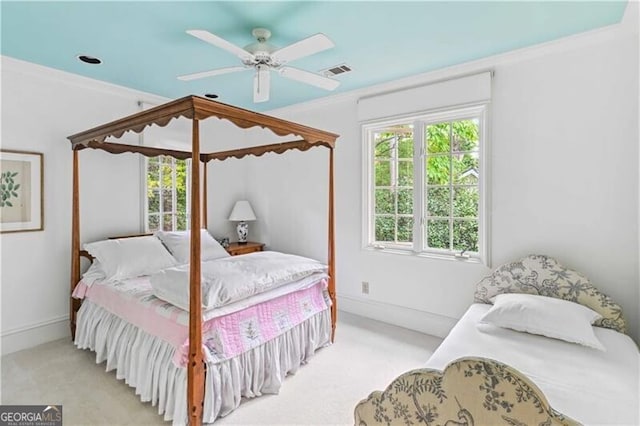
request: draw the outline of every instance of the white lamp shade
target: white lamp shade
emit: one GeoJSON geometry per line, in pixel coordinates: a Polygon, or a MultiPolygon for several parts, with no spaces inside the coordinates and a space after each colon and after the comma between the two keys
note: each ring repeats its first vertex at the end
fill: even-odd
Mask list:
{"type": "Polygon", "coordinates": [[[251,221],[256,220],[255,214],[249,202],[245,200],[241,200],[236,202],[228,219],[228,220],[233,221],[251,221]]]}

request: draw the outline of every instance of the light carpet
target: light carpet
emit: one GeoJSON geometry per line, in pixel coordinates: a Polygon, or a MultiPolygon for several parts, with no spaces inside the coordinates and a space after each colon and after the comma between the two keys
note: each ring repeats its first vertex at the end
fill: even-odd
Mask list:
{"type": "MultiPolygon", "coordinates": [[[[342,425],[353,424],[353,407],[372,391],[384,389],[393,378],[407,370],[422,367],[440,343],[441,339],[402,328],[340,312],[335,343],[318,351],[296,374],[288,377],[277,395],[266,395],[242,402],[241,406],[226,417],[216,420],[215,425],[342,425]]],[[[63,339],[2,357],[2,404],[63,404],[64,425],[168,425],[150,403],[142,403],[129,386],[115,378],[115,372],[105,373],[105,364],[96,364],[94,352],[76,349],[69,340],[63,339]]]]}

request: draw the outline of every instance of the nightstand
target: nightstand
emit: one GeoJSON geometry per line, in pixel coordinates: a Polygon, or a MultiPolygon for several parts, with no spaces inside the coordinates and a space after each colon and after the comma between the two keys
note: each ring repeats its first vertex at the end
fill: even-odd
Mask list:
{"type": "Polygon", "coordinates": [[[242,244],[235,242],[230,244],[226,249],[229,254],[233,256],[251,253],[254,252],[263,251],[264,245],[263,243],[253,242],[247,242],[246,244],[242,244]]]}

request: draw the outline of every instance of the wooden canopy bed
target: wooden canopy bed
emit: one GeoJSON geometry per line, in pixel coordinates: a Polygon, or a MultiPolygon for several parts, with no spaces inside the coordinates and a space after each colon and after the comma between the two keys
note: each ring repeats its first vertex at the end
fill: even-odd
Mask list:
{"type": "MultiPolygon", "coordinates": [[[[209,161],[244,157],[248,155],[260,156],[266,153],[283,153],[290,150],[304,151],[321,146],[329,149],[328,182],[328,292],[331,302],[331,341],[334,337],[336,320],[334,217],[334,147],[338,135],[291,122],[194,96],[188,96],[67,137],[71,142],[73,158],[71,277],[70,284],[72,294],[81,279],[80,257],[87,254],[81,250],[80,223],[80,202],[79,151],[89,148],[102,150],[112,154],[137,153],[147,157],[168,156],[178,159],[192,159],[191,183],[189,298],[189,334],[187,372],[187,402],[188,422],[194,426],[202,423],[205,384],[205,364],[202,351],[201,257],[201,239],[200,228],[207,228],[207,165],[209,161]],[[262,127],[280,136],[293,135],[298,138],[294,141],[212,153],[201,153],[199,122],[210,117],[227,120],[243,129],[262,127]],[[139,133],[152,124],[164,126],[179,116],[192,120],[191,152],[116,143],[109,138],[119,138],[128,131],[139,133]],[[204,166],[202,183],[200,179],[201,162],[204,166]]],[[[70,322],[72,337],[75,337],[77,315],[82,303],[72,296],[70,303],[70,322]]]]}

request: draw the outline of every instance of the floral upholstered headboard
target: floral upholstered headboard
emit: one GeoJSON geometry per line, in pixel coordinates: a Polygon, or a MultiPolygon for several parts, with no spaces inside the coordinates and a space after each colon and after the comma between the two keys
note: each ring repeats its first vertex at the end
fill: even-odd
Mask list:
{"type": "Polygon", "coordinates": [[[393,380],[386,390],[373,392],[356,406],[354,413],[354,426],[395,425],[434,425],[457,426],[490,425],[535,425],[558,426],[578,426],[580,423],[558,412],[551,407],[540,389],[523,374],[511,367],[497,361],[484,358],[469,357],[456,360],[449,364],[444,371],[429,369],[420,369],[407,372],[393,380]]]}
{"type": "Polygon", "coordinates": [[[593,325],[612,329],[626,334],[626,324],[622,315],[622,308],[610,298],[593,286],[587,277],[576,271],[567,268],[551,257],[540,255],[530,255],[520,260],[500,266],[476,285],[475,302],[491,304],[491,299],[498,294],[507,293],[522,293],[539,295],[568,300],[585,306],[601,314],[603,318],[596,321],[593,325]]]}

